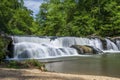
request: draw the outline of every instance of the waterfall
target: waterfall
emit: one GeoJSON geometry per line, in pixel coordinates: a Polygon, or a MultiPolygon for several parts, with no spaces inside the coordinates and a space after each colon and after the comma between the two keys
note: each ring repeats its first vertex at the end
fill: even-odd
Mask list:
{"type": "Polygon", "coordinates": [[[120,40],[116,40],[116,43],[119,50],[120,50],[120,40]]]}
{"type": "Polygon", "coordinates": [[[24,58],[33,58],[37,59],[48,58],[60,57],[69,56],[78,56],[81,54],[78,54],[77,50],[73,48],[70,47],[73,45],[86,45],[91,46],[99,50],[103,50],[101,51],[106,52],[113,50],[114,51],[119,51],[120,49],[120,40],[116,40],[116,44],[110,40],[109,39],[105,39],[106,41],[106,43],[107,51],[105,51],[106,49],[103,48],[103,45],[101,39],[97,38],[90,38],[74,37],[54,37],[56,38],[52,37],[36,37],[30,36],[26,37],[22,36],[12,36],[13,43],[14,47],[14,57],[15,59],[24,58]]]}
{"type": "Polygon", "coordinates": [[[116,44],[108,39],[106,39],[107,43],[107,50],[114,50],[119,51],[119,50],[116,44]]]}
{"type": "MultiPolygon", "coordinates": [[[[102,43],[100,40],[101,39],[96,38],[92,39],[85,38],[71,37],[60,37],[62,38],[58,38],[52,42],[56,42],[55,45],[57,44],[58,45],[62,47],[69,47],[73,45],[87,45],[95,47],[101,50],[103,50],[102,43]]],[[[54,44],[53,43],[53,45],[54,45],[54,44]]]]}
{"type": "Polygon", "coordinates": [[[76,55],[77,53],[77,51],[75,49],[71,48],[58,48],[54,47],[51,45],[42,44],[34,43],[23,42],[15,44],[15,49],[14,47],[15,51],[14,54],[15,58],[38,58],[36,59],[43,58],[48,58],[55,57],[64,56],[68,56],[73,54],[76,55]]]}
{"type": "Polygon", "coordinates": [[[103,50],[103,46],[101,41],[99,40],[101,39],[96,38],[94,39],[90,39],[89,41],[90,45],[97,48],[101,50],[103,50]]]}
{"type": "Polygon", "coordinates": [[[75,42],[74,37],[62,37],[58,38],[53,41],[52,40],[53,45],[55,45],[61,47],[70,47],[70,46],[75,44],[75,42]]]}
{"type": "Polygon", "coordinates": [[[12,39],[14,43],[27,42],[42,43],[45,42],[46,43],[50,43],[50,39],[46,37],[47,38],[35,37],[30,36],[32,37],[27,36],[29,37],[19,36],[12,36],[12,39]]]}

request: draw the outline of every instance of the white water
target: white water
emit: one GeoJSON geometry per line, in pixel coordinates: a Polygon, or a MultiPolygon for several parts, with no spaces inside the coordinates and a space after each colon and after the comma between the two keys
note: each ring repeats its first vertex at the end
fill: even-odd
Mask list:
{"type": "Polygon", "coordinates": [[[69,47],[73,45],[89,45],[97,48],[101,50],[103,50],[102,43],[100,40],[100,39],[95,38],[95,39],[82,38],[74,37],[62,37],[58,38],[50,42],[55,46],[64,47],[69,47]]]}
{"type": "Polygon", "coordinates": [[[120,50],[120,40],[116,40],[116,43],[119,50],[120,50]]]}
{"type": "Polygon", "coordinates": [[[106,39],[107,43],[107,50],[112,50],[119,51],[119,50],[116,44],[111,41],[108,39],[106,39]]]}
{"type": "Polygon", "coordinates": [[[51,45],[42,44],[32,43],[26,42],[22,42],[20,43],[15,44],[15,47],[14,58],[38,58],[36,59],[40,58],[44,58],[55,57],[62,56],[66,56],[73,55],[71,54],[77,55],[77,51],[75,49],[71,48],[62,48],[58,47],[60,48],[54,47],[51,45]]]}
{"type": "Polygon", "coordinates": [[[14,43],[27,42],[42,43],[44,42],[49,44],[50,43],[50,39],[46,37],[47,38],[34,37],[24,37],[20,36],[22,37],[18,36],[12,36],[12,39],[14,43]]]}
{"type": "Polygon", "coordinates": [[[96,39],[90,39],[89,41],[91,46],[95,47],[101,50],[103,50],[102,41],[101,43],[100,39],[94,38],[96,39]]]}
{"type": "Polygon", "coordinates": [[[114,53],[114,52],[118,53],[120,52],[119,50],[120,46],[120,42],[118,39],[117,43],[116,41],[117,45],[112,42],[108,39],[106,39],[107,43],[107,50],[104,50],[103,47],[101,40],[97,38],[91,39],[86,38],[72,37],[59,37],[53,40],[54,39],[50,39],[50,37],[43,37],[45,38],[37,37],[25,37],[13,36],[12,39],[13,39],[14,49],[14,59],[27,58],[41,59],[44,58],[54,58],[58,57],[73,56],[79,56],[79,55],[76,50],[77,49],[71,48],[70,47],[70,46],[75,45],[89,45],[99,49],[106,53],[110,52],[114,53]]]}

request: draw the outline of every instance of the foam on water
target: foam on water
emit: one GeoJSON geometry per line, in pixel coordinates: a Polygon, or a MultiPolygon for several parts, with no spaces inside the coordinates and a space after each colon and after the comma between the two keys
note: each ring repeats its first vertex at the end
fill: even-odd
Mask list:
{"type": "Polygon", "coordinates": [[[103,51],[103,53],[120,53],[120,41],[118,40],[116,40],[116,44],[110,40],[109,39],[105,39],[107,43],[107,50],[103,49],[102,41],[98,38],[92,38],[88,39],[90,38],[74,37],[60,37],[53,39],[49,37],[26,37],[12,36],[14,47],[14,58],[12,59],[27,59],[25,58],[32,59],[36,59],[53,58],[61,57],[78,56],[85,56],[87,55],[82,55],[78,54],[76,49],[72,48],[70,48],[70,46],[75,45],[86,45],[93,46],[95,48],[99,49],[103,51]]]}

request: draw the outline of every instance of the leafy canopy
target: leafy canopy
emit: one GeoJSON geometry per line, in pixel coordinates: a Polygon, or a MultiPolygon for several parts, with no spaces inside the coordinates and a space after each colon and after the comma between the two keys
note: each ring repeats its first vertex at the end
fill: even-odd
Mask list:
{"type": "Polygon", "coordinates": [[[40,10],[38,14],[36,19],[39,24],[41,28],[40,29],[39,28],[40,32],[39,34],[43,35],[56,36],[83,36],[92,35],[109,36],[120,36],[120,1],[118,0],[81,0],[44,0],[44,3],[40,6],[40,10]]]}

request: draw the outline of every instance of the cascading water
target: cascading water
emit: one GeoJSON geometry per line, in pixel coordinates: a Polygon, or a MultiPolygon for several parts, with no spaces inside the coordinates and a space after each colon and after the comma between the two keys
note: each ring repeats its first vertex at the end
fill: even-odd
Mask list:
{"type": "Polygon", "coordinates": [[[96,38],[94,39],[90,39],[89,41],[90,45],[97,48],[101,50],[103,50],[103,46],[101,41],[99,40],[101,39],[96,38]]]}
{"type": "Polygon", "coordinates": [[[102,41],[101,43],[100,39],[95,38],[95,39],[81,38],[75,37],[61,37],[56,39],[52,42],[54,46],[55,45],[58,45],[62,47],[69,47],[73,45],[87,45],[95,47],[101,50],[103,50],[102,45],[102,41]],[[54,42],[55,42],[55,43],[54,44],[54,42]]]}
{"type": "Polygon", "coordinates": [[[26,42],[23,42],[15,44],[15,49],[14,47],[15,52],[14,53],[14,58],[39,58],[37,59],[42,58],[48,58],[52,57],[65,56],[72,55],[72,54],[76,55],[77,53],[75,49],[71,48],[60,48],[54,47],[50,45],[42,44],[30,43],[26,42]]]}
{"type": "Polygon", "coordinates": [[[46,37],[41,38],[43,37],[28,37],[16,36],[12,36],[12,39],[14,43],[27,42],[42,43],[42,42],[49,43],[50,43],[50,39],[46,37]]]}
{"type": "Polygon", "coordinates": [[[116,40],[116,43],[119,50],[120,50],[120,40],[116,40]]]}
{"type": "Polygon", "coordinates": [[[109,40],[110,39],[105,39],[107,43],[107,51],[104,51],[105,50],[103,47],[102,41],[98,38],[87,38],[71,37],[57,37],[53,39],[52,37],[24,37],[16,36],[12,36],[13,43],[14,47],[14,57],[13,57],[14,59],[25,58],[39,59],[46,58],[52,58],[68,56],[77,56],[79,55],[76,49],[70,47],[70,46],[75,45],[86,45],[91,46],[100,50],[102,50],[104,52],[108,52],[109,50],[118,51],[120,50],[120,41],[118,40],[117,39],[116,44],[109,40]]]}
{"type": "Polygon", "coordinates": [[[116,44],[111,41],[108,39],[106,39],[107,43],[107,50],[114,50],[119,51],[119,50],[116,44]]]}

